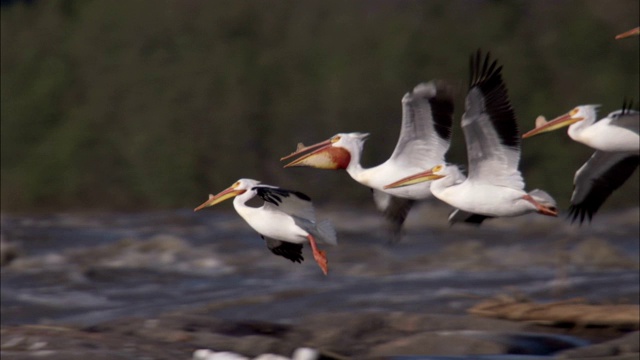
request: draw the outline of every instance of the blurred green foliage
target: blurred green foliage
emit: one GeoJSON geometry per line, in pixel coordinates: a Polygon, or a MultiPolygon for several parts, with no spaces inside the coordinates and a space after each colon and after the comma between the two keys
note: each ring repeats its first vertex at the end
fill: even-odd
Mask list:
{"type": "MultiPolygon", "coordinates": [[[[397,140],[401,113],[400,98],[418,82],[446,78],[459,86],[455,119],[461,116],[468,75],[468,56],[479,47],[489,51],[504,65],[504,74],[522,131],[532,128],[536,115],[555,116],[585,102],[602,104],[601,116],[620,107],[625,96],[639,100],[639,38],[615,41],[614,35],[638,25],[638,0],[481,1],[336,1],[221,1],[183,0],[151,1],[49,0],[3,5],[1,16],[1,173],[2,211],[105,209],[191,208],[243,176],[307,192],[316,202],[340,204],[371,203],[369,191],[349,179],[347,173],[307,169],[284,169],[278,159],[294,150],[297,142],[315,143],[339,132],[361,131],[372,133],[365,147],[364,165],[374,165],[388,158],[397,140]]],[[[589,157],[591,150],[570,140],[564,131],[524,140],[521,167],[529,188],[546,188],[564,207],[568,204],[574,171],[589,157]]],[[[607,203],[608,207],[638,204],[638,174],[607,203]]],[[[467,159],[458,120],[448,160],[464,164],[467,159]]]]}

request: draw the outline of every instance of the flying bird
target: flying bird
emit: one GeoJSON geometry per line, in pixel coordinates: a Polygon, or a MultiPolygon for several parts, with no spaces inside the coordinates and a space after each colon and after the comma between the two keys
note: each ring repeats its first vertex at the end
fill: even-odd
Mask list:
{"type": "Polygon", "coordinates": [[[547,122],[543,117],[539,117],[536,122],[536,128],[524,134],[523,139],[539,134],[570,126],[567,131],[570,138],[596,150],[589,160],[574,174],[574,188],[570,202],[569,215],[574,223],[577,219],[582,224],[587,217],[590,222],[594,215],[610,195],[623,184],[634,172],[640,162],[640,113],[631,109],[632,104],[625,101],[621,110],[612,112],[602,119],[597,120],[597,113],[598,105],[579,105],[567,113],[547,122]]]}
{"type": "Polygon", "coordinates": [[[301,156],[284,167],[304,166],[322,169],[344,169],[356,181],[372,189],[374,200],[378,209],[383,212],[389,222],[395,242],[399,240],[402,226],[415,200],[431,198],[430,184],[402,189],[384,189],[385,185],[400,178],[428,168],[443,161],[449,146],[454,106],[450,88],[442,80],[419,84],[402,98],[402,121],[399,138],[393,152],[388,160],[376,167],[364,168],[360,163],[364,143],[369,134],[358,132],[336,134],[328,140],[306,147],[300,144],[295,152],[280,159],[286,160],[297,156],[301,156]]]}
{"type": "Polygon", "coordinates": [[[389,189],[414,186],[426,181],[431,182],[431,191],[435,197],[458,209],[451,214],[449,221],[461,220],[478,224],[488,218],[517,216],[532,212],[550,216],[557,216],[554,199],[545,192],[537,189],[527,193],[524,189],[525,184],[518,168],[520,157],[520,141],[516,120],[501,73],[502,67],[497,65],[497,61],[491,62],[488,52],[483,61],[480,50],[470,58],[471,78],[461,123],[466,142],[468,162],[468,177],[464,175],[458,166],[444,163],[439,164],[426,171],[418,173],[387,185],[389,189]]]}
{"type": "Polygon", "coordinates": [[[235,197],[233,204],[236,211],[246,222],[266,240],[268,248],[275,254],[299,263],[303,261],[302,250],[302,244],[308,242],[311,246],[314,258],[326,276],[328,272],[328,265],[325,251],[319,250],[317,241],[333,245],[337,244],[336,232],[329,221],[316,222],[314,211],[310,198],[301,192],[289,190],[263,184],[256,180],[248,179],[240,179],[228,188],[215,195],[209,195],[209,199],[195,209],[197,211],[217,204],[225,200],[235,197]],[[259,207],[253,207],[246,205],[247,201],[257,196],[264,200],[264,204],[259,207]]]}

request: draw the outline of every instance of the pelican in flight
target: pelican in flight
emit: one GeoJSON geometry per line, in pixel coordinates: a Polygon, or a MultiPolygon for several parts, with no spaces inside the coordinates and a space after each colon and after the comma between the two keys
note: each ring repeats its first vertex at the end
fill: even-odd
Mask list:
{"type": "Polygon", "coordinates": [[[630,37],[636,35],[640,35],[640,27],[635,27],[637,28],[632,29],[617,35],[616,36],[615,38],[616,40],[630,37]]]}
{"type": "MultiPolygon", "coordinates": [[[[393,189],[421,183],[427,181],[431,182],[431,192],[436,197],[471,216],[463,221],[479,223],[488,218],[517,216],[532,212],[550,216],[557,216],[554,199],[545,192],[537,189],[527,193],[524,189],[525,184],[518,168],[520,156],[520,140],[514,111],[511,106],[501,72],[502,67],[497,67],[497,61],[490,62],[489,53],[483,59],[479,50],[470,60],[471,75],[470,85],[465,104],[465,112],[462,117],[462,127],[465,138],[468,158],[468,178],[464,175],[458,166],[441,163],[424,172],[418,173],[387,185],[386,188],[393,189]]],[[[450,217],[450,221],[461,216],[455,211],[450,217]]]]}
{"type": "Polygon", "coordinates": [[[299,145],[298,150],[280,160],[285,160],[301,155],[298,159],[289,163],[284,167],[305,166],[323,169],[344,169],[356,181],[372,189],[374,200],[378,209],[384,213],[385,217],[389,220],[395,241],[399,240],[402,227],[408,213],[415,201],[431,197],[430,184],[402,189],[385,189],[384,186],[390,182],[428,168],[443,161],[449,146],[454,105],[450,89],[444,82],[438,81],[418,84],[411,92],[406,93],[402,99],[402,121],[399,138],[391,157],[380,165],[365,169],[360,163],[363,146],[368,134],[357,132],[336,134],[328,140],[306,147],[299,145]]]}
{"type": "Polygon", "coordinates": [[[576,107],[566,114],[547,122],[542,116],[536,120],[536,128],[524,134],[522,138],[527,138],[535,135],[569,126],[568,131],[569,137],[596,150],[589,160],[577,171],[574,177],[574,188],[570,202],[569,215],[574,223],[578,218],[581,224],[587,216],[589,221],[609,196],[630,177],[638,166],[640,159],[640,113],[631,109],[631,104],[625,101],[621,110],[614,111],[603,118],[597,121],[597,111],[598,105],[582,105],[576,107]]]}
{"type": "Polygon", "coordinates": [[[309,197],[301,192],[289,190],[263,184],[256,180],[248,179],[240,179],[228,188],[215,195],[209,195],[209,199],[195,209],[197,211],[207,207],[215,205],[230,198],[235,197],[233,204],[236,211],[246,222],[266,240],[268,248],[275,254],[299,263],[303,261],[302,250],[302,244],[308,242],[311,246],[314,258],[326,276],[328,272],[328,266],[325,252],[318,249],[316,240],[333,245],[337,244],[336,232],[329,220],[316,223],[313,206],[309,197]],[[252,207],[245,203],[256,196],[261,198],[265,201],[262,207],[252,207]]]}

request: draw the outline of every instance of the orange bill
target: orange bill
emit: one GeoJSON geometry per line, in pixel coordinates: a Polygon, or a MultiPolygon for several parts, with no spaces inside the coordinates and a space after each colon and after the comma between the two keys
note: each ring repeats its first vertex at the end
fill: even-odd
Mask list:
{"type": "Polygon", "coordinates": [[[224,190],[216,195],[209,195],[209,199],[194,209],[194,212],[202,209],[208,207],[215,205],[228,199],[244,193],[247,190],[236,190],[235,187],[238,184],[234,184],[234,185],[224,190]]]}

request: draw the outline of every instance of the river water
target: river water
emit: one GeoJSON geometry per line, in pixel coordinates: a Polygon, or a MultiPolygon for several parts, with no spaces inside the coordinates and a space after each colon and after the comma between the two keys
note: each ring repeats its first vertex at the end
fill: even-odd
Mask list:
{"type": "Polygon", "coordinates": [[[277,321],[292,321],[309,314],[340,311],[354,312],[376,310],[461,314],[481,300],[503,294],[515,294],[539,301],[558,300],[579,297],[594,303],[638,303],[640,282],[638,260],[640,252],[637,208],[601,213],[591,225],[579,227],[559,218],[550,218],[534,214],[512,219],[493,219],[480,227],[458,226],[450,227],[446,224],[447,208],[426,204],[411,212],[403,241],[390,245],[381,217],[375,211],[350,209],[317,209],[318,218],[331,218],[338,231],[338,246],[321,245],[329,260],[329,276],[323,276],[306,245],[304,251],[305,260],[301,265],[271,254],[262,241],[234,212],[225,207],[194,213],[188,209],[161,212],[58,214],[26,216],[2,215],[2,235],[4,242],[18,248],[18,257],[1,269],[1,324],[70,324],[89,325],[125,317],[144,317],[169,311],[205,306],[219,318],[277,321]]]}

